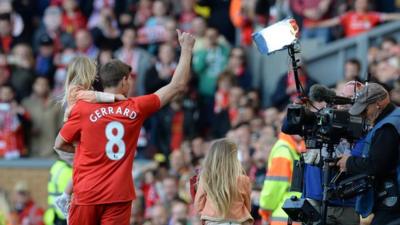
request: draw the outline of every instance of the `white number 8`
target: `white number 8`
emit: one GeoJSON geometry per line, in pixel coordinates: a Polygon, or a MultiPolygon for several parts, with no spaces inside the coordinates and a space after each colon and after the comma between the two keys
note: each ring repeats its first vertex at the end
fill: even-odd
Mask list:
{"type": "Polygon", "coordinates": [[[108,141],[105,149],[107,157],[111,159],[112,160],[119,160],[124,156],[126,151],[126,147],[124,142],[122,139],[124,135],[124,129],[123,125],[119,122],[114,121],[107,124],[106,127],[105,131],[106,137],[108,141]],[[113,150],[114,146],[118,146],[118,149],[115,153],[113,150]],[[113,132],[113,131],[115,128],[117,132],[116,132],[115,136],[113,132]]]}

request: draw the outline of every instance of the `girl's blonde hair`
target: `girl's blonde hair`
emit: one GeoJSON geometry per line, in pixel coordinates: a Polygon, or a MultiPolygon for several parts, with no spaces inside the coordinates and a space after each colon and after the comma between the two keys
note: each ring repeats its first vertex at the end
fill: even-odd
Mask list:
{"type": "Polygon", "coordinates": [[[237,189],[237,180],[239,176],[244,174],[244,171],[238,159],[238,152],[236,144],[228,139],[218,139],[212,143],[211,147],[205,158],[199,181],[205,192],[210,199],[215,205],[221,216],[226,217],[230,209],[232,201],[239,193],[237,189]]]}
{"type": "Polygon", "coordinates": [[[66,104],[68,98],[70,86],[79,86],[86,90],[92,89],[91,88],[96,76],[96,63],[89,58],[84,56],[77,56],[73,61],[68,67],[67,73],[67,77],[65,83],[65,90],[64,88],[65,93],[62,102],[64,104],[66,104]]]}

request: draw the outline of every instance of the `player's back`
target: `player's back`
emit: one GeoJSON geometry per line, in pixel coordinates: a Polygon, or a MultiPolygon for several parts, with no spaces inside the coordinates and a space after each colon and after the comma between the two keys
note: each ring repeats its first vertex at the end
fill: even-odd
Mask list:
{"type": "Polygon", "coordinates": [[[135,198],[132,177],[132,164],[136,150],[137,142],[141,127],[146,118],[152,113],[159,109],[160,104],[157,95],[149,95],[113,103],[102,104],[79,101],[72,110],[69,122],[73,121],[71,126],[73,127],[75,122],[76,128],[71,130],[80,130],[74,135],[80,135],[74,139],[79,141],[74,162],[74,200],[76,204],[99,204],[129,201],[135,198]]]}

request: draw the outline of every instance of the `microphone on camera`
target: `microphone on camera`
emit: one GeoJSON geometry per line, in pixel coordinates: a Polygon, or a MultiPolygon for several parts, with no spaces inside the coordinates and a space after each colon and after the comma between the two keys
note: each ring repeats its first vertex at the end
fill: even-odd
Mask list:
{"type": "Polygon", "coordinates": [[[354,104],[354,100],[349,98],[338,96],[337,96],[335,92],[323,85],[317,84],[315,84],[311,86],[309,94],[312,101],[320,102],[324,101],[329,104],[338,105],[354,104]]]}

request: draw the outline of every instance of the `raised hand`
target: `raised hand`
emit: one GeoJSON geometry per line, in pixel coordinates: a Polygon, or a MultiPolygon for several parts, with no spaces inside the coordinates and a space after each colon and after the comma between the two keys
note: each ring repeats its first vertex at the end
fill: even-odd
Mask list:
{"type": "Polygon", "coordinates": [[[192,50],[195,42],[195,37],[189,33],[185,32],[182,33],[179,29],[177,29],[178,39],[181,47],[183,51],[184,49],[188,50],[192,50]]]}

